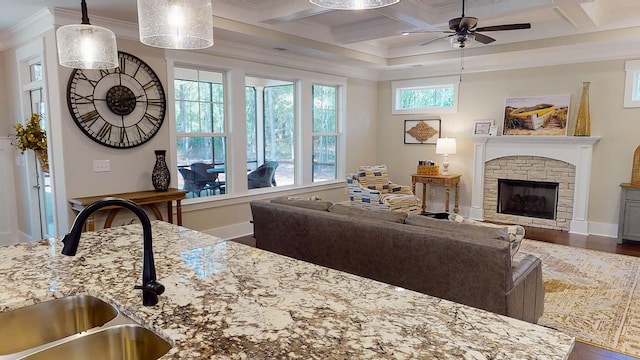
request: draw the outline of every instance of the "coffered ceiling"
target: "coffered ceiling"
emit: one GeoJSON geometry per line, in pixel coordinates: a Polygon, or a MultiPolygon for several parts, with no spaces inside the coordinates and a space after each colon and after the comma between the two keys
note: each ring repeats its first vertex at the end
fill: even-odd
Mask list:
{"type": "MultiPolygon", "coordinates": [[[[338,61],[348,65],[385,69],[397,69],[450,64],[459,65],[461,50],[453,48],[446,37],[422,46],[425,42],[448,35],[438,31],[448,30],[448,20],[462,16],[461,0],[402,0],[398,4],[374,10],[346,11],[333,11],[311,5],[307,0],[214,0],[214,36],[218,44],[234,44],[263,51],[295,54],[326,61],[338,61]],[[421,30],[436,31],[403,36],[401,33],[421,30]]],[[[484,33],[497,40],[490,44],[473,43],[465,48],[465,63],[481,71],[484,66],[498,66],[502,63],[524,63],[560,55],[568,62],[580,57],[589,59],[640,56],[640,1],[634,0],[466,0],[465,16],[477,17],[479,27],[516,23],[531,23],[531,29],[484,33]]],[[[79,11],[79,0],[0,0],[0,33],[5,33],[44,7],[79,11]]],[[[137,23],[136,1],[132,0],[88,0],[89,16],[122,20],[137,23]]]]}

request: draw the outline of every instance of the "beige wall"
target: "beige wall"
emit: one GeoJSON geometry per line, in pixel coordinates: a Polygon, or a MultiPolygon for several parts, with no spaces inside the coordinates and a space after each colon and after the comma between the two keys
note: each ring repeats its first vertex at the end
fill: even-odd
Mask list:
{"type": "MultiPolygon", "coordinates": [[[[169,149],[170,145],[169,129],[174,123],[167,117],[158,134],[147,143],[135,148],[125,150],[113,149],[97,144],[87,137],[74,123],[66,105],[66,93],[67,81],[73,69],[57,66],[57,82],[51,81],[49,85],[49,91],[58,93],[59,104],[50,104],[51,112],[51,122],[57,122],[51,129],[62,129],[49,135],[59,138],[60,149],[54,148],[55,154],[62,154],[61,158],[56,160],[56,167],[64,166],[63,179],[67,198],[151,189],[151,173],[155,160],[154,149],[169,149]],[[112,171],[96,173],[92,170],[93,160],[110,160],[112,171]]],[[[347,147],[357,151],[348,151],[345,166],[347,171],[362,163],[372,163],[375,159],[375,145],[370,139],[375,137],[377,127],[376,82],[353,79],[349,79],[346,96],[348,107],[346,111],[347,120],[343,129],[354,137],[347,140],[347,147]]],[[[197,230],[208,230],[247,222],[251,219],[248,202],[252,197],[248,196],[231,204],[230,201],[183,206],[184,225],[197,230]]],[[[158,75],[167,90],[169,84],[167,78],[166,64],[163,50],[142,45],[138,42],[118,39],[118,50],[133,54],[149,64],[158,75]]],[[[335,190],[323,189],[304,193],[308,195],[318,195],[333,201],[343,201],[347,199],[346,192],[339,184],[335,190]]],[[[128,223],[132,216],[125,211],[117,216],[114,224],[128,223]]],[[[6,74],[15,74],[15,60],[11,61],[5,60],[6,74]]],[[[6,83],[16,86],[18,81],[16,75],[7,75],[6,83]]],[[[6,59],[15,59],[14,51],[8,51],[3,54],[6,59]]],[[[72,220],[75,216],[66,204],[68,218],[72,220]]],[[[25,231],[28,224],[20,224],[20,230],[25,231]]],[[[301,191],[291,190],[285,194],[298,193],[301,191]]],[[[97,225],[101,224],[102,216],[98,216],[97,225]]],[[[173,159],[166,159],[170,165],[173,159]]],[[[13,107],[20,108],[17,102],[13,107]]],[[[21,218],[27,218],[26,213],[21,218]]],[[[264,196],[277,196],[273,194],[264,196]]]]}
{"type": "MultiPolygon", "coordinates": [[[[459,113],[442,115],[442,137],[457,137],[458,153],[450,157],[450,171],[462,174],[461,206],[469,207],[471,200],[471,188],[473,149],[471,133],[474,119],[493,119],[501,126],[506,97],[533,95],[571,95],[569,134],[573,132],[583,81],[590,81],[591,134],[603,137],[595,147],[592,168],[588,219],[592,228],[603,234],[608,226],[617,223],[619,200],[619,183],[630,181],[630,177],[633,151],[640,143],[640,109],[626,109],[622,107],[625,77],[623,60],[555,66],[518,70],[465,74],[460,86],[459,113]]],[[[403,145],[403,119],[419,119],[425,116],[391,116],[391,82],[381,82],[379,86],[380,120],[378,127],[378,162],[389,164],[391,180],[405,184],[410,182],[410,174],[415,172],[418,160],[431,159],[442,162],[441,155],[435,155],[435,145],[403,145]]],[[[443,201],[440,194],[434,201],[443,201]]]]}
{"type": "Polygon", "coordinates": [[[0,109],[2,109],[2,112],[0,112],[0,136],[6,136],[9,134],[11,121],[9,112],[8,99],[7,99],[9,91],[6,85],[6,78],[5,74],[7,73],[6,62],[7,51],[2,51],[4,52],[0,52],[0,89],[2,89],[0,92],[0,109]]]}

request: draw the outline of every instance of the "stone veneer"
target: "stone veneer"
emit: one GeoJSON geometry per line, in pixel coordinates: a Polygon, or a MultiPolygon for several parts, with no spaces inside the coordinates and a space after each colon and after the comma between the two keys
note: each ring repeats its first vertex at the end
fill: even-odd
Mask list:
{"type": "Polygon", "coordinates": [[[568,231],[573,215],[573,208],[575,177],[576,170],[574,165],[563,161],[537,156],[508,156],[491,160],[485,163],[484,186],[484,197],[483,206],[485,219],[509,223],[545,228],[556,229],[568,231]],[[555,220],[535,218],[515,215],[497,213],[498,179],[541,181],[555,182],[559,183],[558,196],[557,215],[555,220]]]}

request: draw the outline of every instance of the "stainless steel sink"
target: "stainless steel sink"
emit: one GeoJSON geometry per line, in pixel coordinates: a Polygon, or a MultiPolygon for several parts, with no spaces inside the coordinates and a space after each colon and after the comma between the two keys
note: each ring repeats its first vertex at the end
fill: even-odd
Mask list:
{"type": "Polygon", "coordinates": [[[0,313],[0,360],[37,359],[55,360],[60,359],[70,360],[79,359],[104,360],[135,359],[156,359],[167,353],[172,345],[123,314],[116,308],[95,297],[84,295],[75,295],[45,302],[5,312],[0,313]]]}
{"type": "Polygon", "coordinates": [[[22,358],[26,360],[81,360],[89,358],[93,360],[123,360],[136,359],[145,360],[157,359],[169,351],[171,345],[152,332],[138,325],[119,325],[106,328],[51,347],[22,358]]]}
{"type": "Polygon", "coordinates": [[[105,324],[117,316],[119,312],[112,306],[95,297],[83,295],[76,295],[53,300],[5,312],[0,313],[0,355],[15,353],[64,338],[105,324]]]}

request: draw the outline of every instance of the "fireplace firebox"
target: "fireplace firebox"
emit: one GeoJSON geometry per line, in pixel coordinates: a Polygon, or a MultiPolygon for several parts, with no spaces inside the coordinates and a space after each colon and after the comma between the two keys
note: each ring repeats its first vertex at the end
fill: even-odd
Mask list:
{"type": "Polygon", "coordinates": [[[532,181],[526,180],[498,179],[498,192],[497,211],[498,213],[538,218],[555,220],[558,198],[558,182],[552,182],[532,181]]]}

